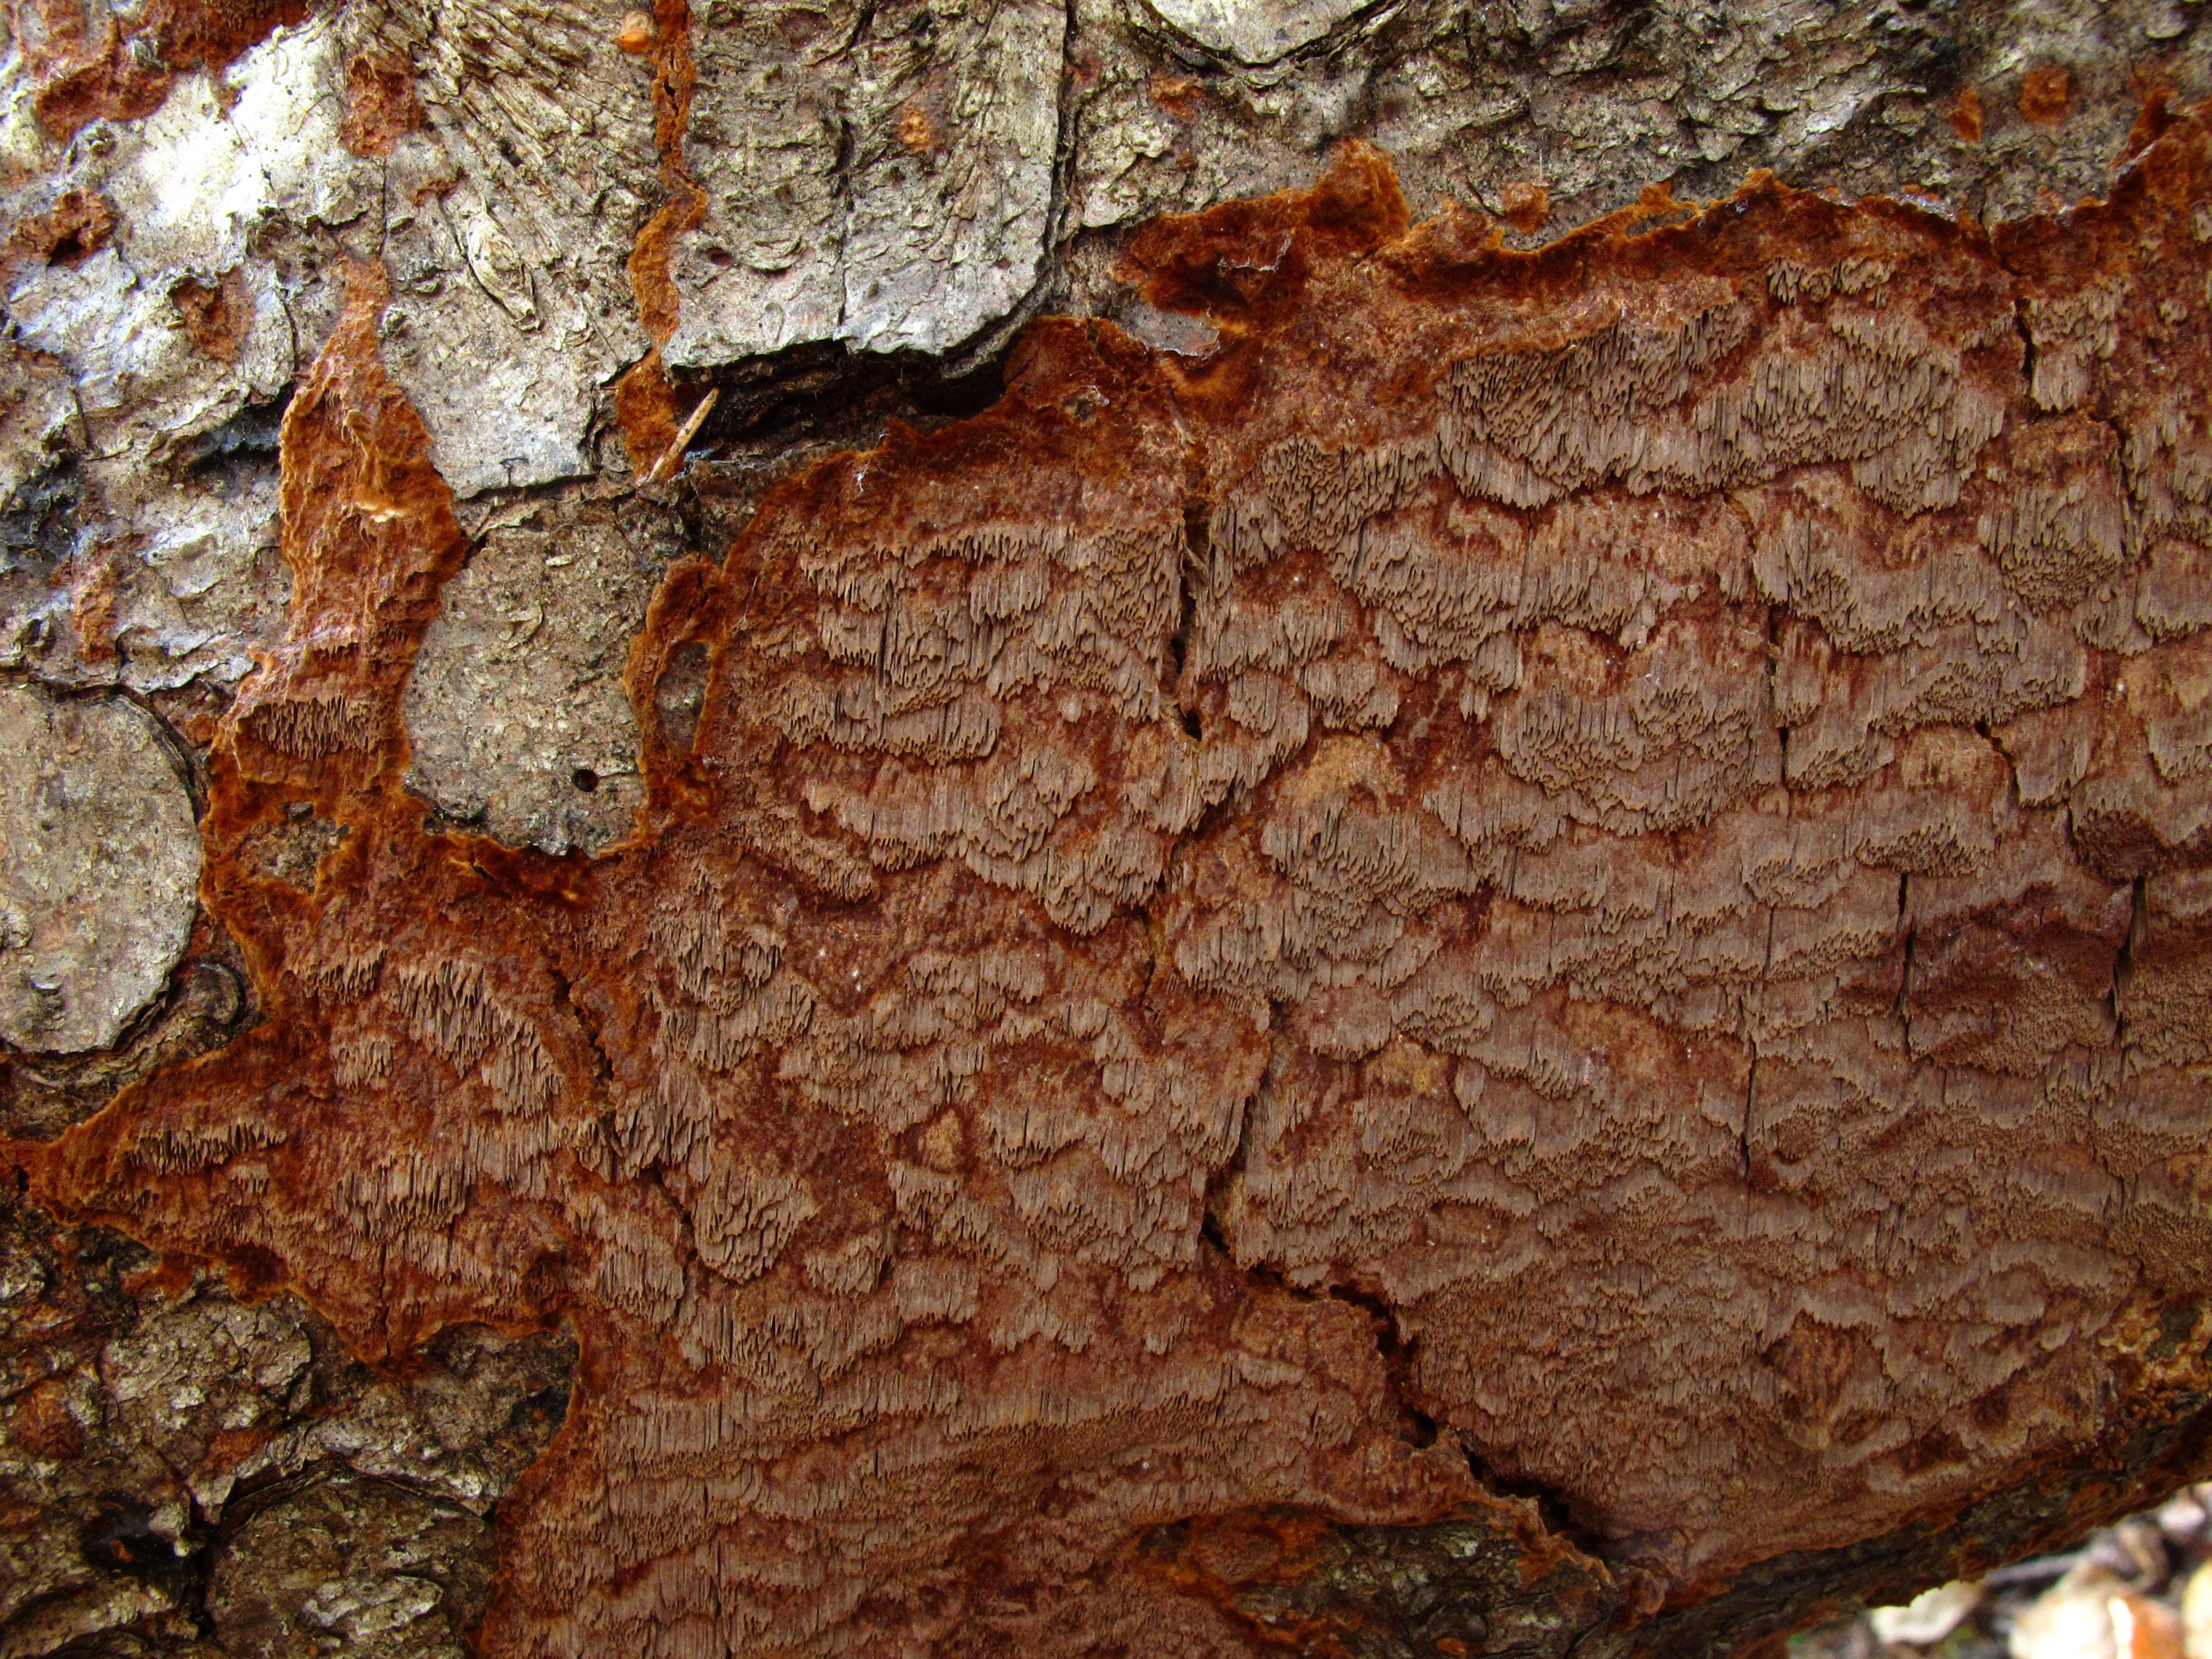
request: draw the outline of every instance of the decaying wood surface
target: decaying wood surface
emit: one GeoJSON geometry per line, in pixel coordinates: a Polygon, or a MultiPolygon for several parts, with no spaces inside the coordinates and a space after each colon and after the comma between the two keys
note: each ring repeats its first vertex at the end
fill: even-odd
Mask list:
{"type": "MultiPolygon", "coordinates": [[[[1991,216],[1757,176],[1708,202],[1665,143],[1454,204],[1449,143],[1407,161],[1303,128],[1304,187],[1226,203],[1219,112],[1306,95],[1358,53],[1412,77],[1411,13],[1188,5],[1119,32],[1054,9],[686,11],[626,20],[394,11],[203,22],[197,59],[17,24],[18,143],[1,735],[31,763],[0,781],[7,1211],[0,1651],[405,1653],[514,1656],[1721,1654],[1834,1606],[2047,1545],[2212,1466],[2205,1139],[2212,1112],[2212,123],[2162,92],[2128,100],[2100,200],[2004,218],[2023,190],[2069,188],[2084,86],[2109,127],[2119,58],[1915,94],[1955,171],[1915,179],[1879,133],[1821,162],[1980,195],[1991,216]],[[1151,30],[1231,74],[1142,82],[1189,153],[1173,201],[1086,131],[1151,30]],[[983,374],[979,412],[896,403],[871,353],[915,388],[983,374]],[[800,384],[861,414],[778,425],[800,384]]],[[[1456,62],[1573,81],[1533,46],[1456,62]]],[[[1799,80],[1827,91],[1897,69],[1873,56],[1799,80]]]]}

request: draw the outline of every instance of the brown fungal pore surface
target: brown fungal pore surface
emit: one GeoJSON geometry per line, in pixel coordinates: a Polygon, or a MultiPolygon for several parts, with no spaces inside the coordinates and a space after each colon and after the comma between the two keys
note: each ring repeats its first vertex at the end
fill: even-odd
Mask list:
{"type": "MultiPolygon", "coordinates": [[[[1824,1584],[1851,1595],[2087,1524],[2204,1462],[2205,1133],[2212,1115],[2212,428],[2206,405],[2212,129],[2171,118],[2100,204],[2005,228],[1753,182],[1703,208],[1663,193],[1528,253],[1464,211],[1413,227],[1387,163],[1353,145],[1317,188],[1152,224],[1126,255],[1146,301],[1216,331],[1203,356],[1151,350],[1103,321],[1032,324],[987,413],[826,461],[774,490],[725,559],[672,568],[627,659],[643,769],[634,831],[595,857],[514,849],[433,817],[410,793],[404,690],[465,544],[422,422],[378,361],[383,275],[357,268],[346,314],[283,417],[288,629],[223,720],[210,759],[203,901],[243,952],[260,1019],[221,1050],[157,1071],[54,1143],[13,1148],[39,1202],[266,1290],[296,1289],[371,1362],[465,1322],[514,1335],[572,1324],[580,1352],[562,1426],[507,1502],[478,1651],[489,1656],[1513,1654],[1722,1652],[1824,1584]],[[303,815],[334,827],[307,867],[279,872],[264,848],[303,815]]],[[[448,1522],[398,1510],[379,1541],[448,1522]]]]}

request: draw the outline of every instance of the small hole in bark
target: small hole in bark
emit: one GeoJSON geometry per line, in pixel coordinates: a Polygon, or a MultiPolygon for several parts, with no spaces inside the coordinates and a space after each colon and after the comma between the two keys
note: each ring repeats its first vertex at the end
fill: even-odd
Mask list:
{"type": "Polygon", "coordinates": [[[572,783],[580,792],[589,793],[596,790],[600,781],[598,774],[590,768],[579,766],[572,773],[572,783]]]}
{"type": "Polygon", "coordinates": [[[1182,719],[1183,728],[1188,735],[1195,740],[1202,738],[1202,719],[1200,711],[1196,708],[1185,710],[1182,719]]]}

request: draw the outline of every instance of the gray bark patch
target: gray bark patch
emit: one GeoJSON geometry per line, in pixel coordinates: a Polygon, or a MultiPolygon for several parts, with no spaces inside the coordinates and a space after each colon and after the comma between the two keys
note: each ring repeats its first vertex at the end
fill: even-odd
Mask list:
{"type": "Polygon", "coordinates": [[[194,919],[201,850],[191,800],[151,716],[122,698],[58,700],[32,688],[13,684],[0,691],[0,1039],[37,1052],[64,1053],[110,1047],[132,1018],[158,994],[184,950],[194,919]]]}
{"type": "Polygon", "coordinates": [[[617,513],[590,506],[543,509],[526,523],[490,529],[464,569],[448,583],[407,686],[404,709],[412,750],[407,785],[447,815],[513,845],[534,845],[551,853],[599,850],[627,832],[643,793],[637,769],[638,728],[622,680],[629,647],[659,576],[679,547],[672,526],[657,511],[635,503],[617,513]]]}
{"type": "Polygon", "coordinates": [[[706,366],[813,342],[843,341],[861,350],[946,352],[1008,314],[1036,283],[1043,265],[1058,131],[1060,70],[1067,15],[1059,5],[1026,1],[995,7],[840,4],[823,13],[803,7],[708,7],[694,41],[701,71],[685,148],[686,163],[708,195],[703,224],[680,247],[672,273],[682,300],[682,322],[663,354],[674,366],[706,366]]]}

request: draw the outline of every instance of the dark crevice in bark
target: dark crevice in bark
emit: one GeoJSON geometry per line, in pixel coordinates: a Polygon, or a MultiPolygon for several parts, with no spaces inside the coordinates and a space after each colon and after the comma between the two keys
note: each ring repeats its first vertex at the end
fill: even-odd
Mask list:
{"type": "MultiPolygon", "coordinates": [[[[1360,1309],[1370,1320],[1389,1397],[1407,1441],[1419,1448],[1435,1445],[1441,1430],[1437,1419],[1420,1406],[1414,1376],[1419,1346],[1404,1330],[1398,1310],[1377,1289],[1346,1281],[1315,1288],[1291,1283],[1279,1269],[1262,1263],[1241,1264],[1229,1244],[1220,1215],[1227,1184],[1247,1168],[1255,1102],[1247,1101],[1242,1112],[1237,1144],[1230,1158],[1208,1181],[1200,1225],[1200,1238],[1251,1284],[1308,1302],[1336,1301],[1360,1309]]],[[[1489,1485],[1483,1470],[1475,1465],[1476,1477],[1489,1485]]]]}
{"type": "MultiPolygon", "coordinates": [[[[854,131],[851,121],[842,114],[836,119],[837,144],[831,171],[831,192],[836,205],[837,270],[846,270],[852,215],[851,172],[855,153],[854,131]]],[[[852,40],[857,45],[872,24],[874,9],[872,3],[863,5],[852,40]]],[[[849,287],[840,284],[838,324],[840,331],[848,319],[847,304],[849,299],[849,287]]]]}
{"type": "MultiPolygon", "coordinates": [[[[1751,1145],[1754,1130],[1759,1057],[1756,1038],[1747,1031],[1744,1039],[1748,1055],[1744,1109],[1737,1141],[1740,1175],[1747,1194],[1753,1189],[1751,1145]]],[[[1768,921],[1758,984],[1763,987],[1772,970],[1778,906],[1768,906],[1768,921]]],[[[1746,1026],[1750,1023],[1748,1008],[1741,1010],[1746,1026]]]]}
{"type": "Polygon", "coordinates": [[[1479,1449],[1462,1438],[1460,1446],[1473,1477],[1485,1491],[1495,1496],[1519,1500],[1534,1505],[1545,1532],[1593,1560],[1613,1566],[1622,1553],[1619,1543],[1601,1534],[1577,1520],[1565,1496],[1555,1487],[1531,1478],[1506,1474],[1485,1460],[1479,1449]]]}
{"type": "Polygon", "coordinates": [[[1194,739],[1203,738],[1203,721],[1188,668],[1192,631],[1196,621],[1200,587],[1210,559],[1210,520],[1213,505],[1203,455],[1195,447],[1186,445],[1182,510],[1183,550],[1178,569],[1178,612],[1176,630],[1169,641],[1167,688],[1181,709],[1184,731],[1194,739]]]}
{"type": "MultiPolygon", "coordinates": [[[[1780,628],[1785,607],[1778,603],[1767,606],[1764,626],[1768,705],[1770,716],[1775,709],[1775,689],[1781,659],[1780,628]]],[[[1786,789],[1789,782],[1789,753],[1791,733],[1789,726],[1778,721],[1775,725],[1779,747],[1778,766],[1780,780],[1786,789]]],[[[1739,514],[1746,530],[1747,544],[1756,546],[1756,537],[1748,515],[1733,493],[1725,497],[1729,506],[1739,514]]]]}
{"type": "MultiPolygon", "coordinates": [[[[77,453],[66,451],[47,460],[0,501],[0,570],[27,566],[45,575],[69,559],[79,537],[79,514],[86,489],[77,453]]],[[[35,637],[27,642],[36,647],[45,642],[35,637]]]]}
{"type": "Polygon", "coordinates": [[[2128,933],[2115,955],[2110,1000],[2115,1029],[2115,1048],[2125,1049],[2128,1024],[2126,1000],[2134,969],[2146,942],[2148,928],[2147,877],[2137,876],[2132,884],[2130,916],[2128,933]]]}
{"type": "Polygon", "coordinates": [[[614,1076],[613,1063],[604,1044],[599,1020],[574,996],[574,981],[553,963],[550,951],[547,969],[555,981],[556,1003],[570,1014],[579,1032],[584,1036],[592,1057],[594,1073],[602,1085],[614,1076]]]}
{"type": "Polygon", "coordinates": [[[895,422],[927,434],[992,408],[1005,394],[1004,366],[1013,341],[1008,336],[981,356],[939,359],[915,352],[878,354],[857,351],[843,343],[811,343],[707,371],[672,373],[681,406],[691,408],[711,390],[718,394],[715,405],[688,447],[694,459],[660,489],[683,524],[686,544],[708,558],[719,559],[735,539],[769,489],[836,451],[878,447],[895,422]]]}
{"type": "Polygon", "coordinates": [[[297,382],[289,382],[265,401],[247,402],[226,421],[181,444],[173,456],[173,464],[181,474],[198,477],[232,473],[243,467],[275,468],[278,459],[282,425],[297,382]]]}
{"type": "Polygon", "coordinates": [[[1196,607],[1196,593],[1190,565],[1188,560],[1182,565],[1179,584],[1178,625],[1168,643],[1168,679],[1170,690],[1182,709],[1184,730],[1194,738],[1203,736],[1199,713],[1182,695],[1187,670],[1189,639],[1196,607]]]}
{"type": "Polygon", "coordinates": [[[1407,1437],[1416,1448],[1434,1445],[1440,1431],[1437,1419],[1417,1404],[1413,1376],[1418,1346],[1401,1329],[1398,1312],[1379,1292],[1347,1285],[1335,1285],[1328,1287],[1328,1297],[1360,1308],[1368,1314],[1373,1324],[1376,1347],[1389,1386],[1391,1401],[1408,1431],[1407,1437]]]}
{"type": "Polygon", "coordinates": [[[1070,222],[1076,186],[1079,72],[1075,56],[1081,27],[1074,0],[1064,0],[1062,33],[1055,100],[1054,152],[1044,224],[1044,240],[1035,278],[1027,292],[999,326],[1012,332],[1048,308],[1056,308],[1066,301],[1066,247],[1076,232],[1070,222]]]}
{"type": "Polygon", "coordinates": [[[1759,1055],[1756,1045],[1753,1042],[1750,1046],[1743,1115],[1737,1139],[1740,1175],[1747,1191],[1752,1188],[1752,1168],[1751,1145],[1756,1105],[1759,1055]]]}
{"type": "MultiPolygon", "coordinates": [[[[1201,1227],[1201,1237],[1236,1265],[1238,1272],[1255,1286],[1310,1304],[1334,1302],[1357,1308],[1368,1316],[1383,1375],[1387,1401],[1399,1421],[1401,1436],[1414,1447],[1425,1448],[1435,1444],[1440,1431],[1438,1421],[1417,1403],[1413,1377],[1419,1345],[1402,1333],[1395,1307],[1376,1291],[1346,1283],[1307,1287],[1290,1281],[1279,1269],[1261,1263],[1238,1265],[1229,1251],[1209,1192],[1209,1203],[1201,1227]]],[[[1468,1459],[1479,1480],[1493,1491],[1504,1490],[1493,1483],[1470,1451],[1468,1459]]]]}
{"type": "Polygon", "coordinates": [[[203,1638],[214,1633],[205,1604],[209,1537],[204,1518],[196,1500],[190,1503],[191,1519],[174,1539],[155,1528],[153,1506],[141,1498],[122,1491],[109,1491],[96,1498],[92,1515],[80,1528],[77,1541],[81,1559],[97,1573],[121,1576],[155,1593],[189,1620],[203,1638]]]}
{"type": "Polygon", "coordinates": [[[1206,1204],[1202,1214],[1200,1224],[1200,1238],[1203,1243],[1212,1248],[1233,1264],[1234,1257],[1224,1237],[1218,1216],[1212,1205],[1210,1187],[1206,1204]]]}
{"type": "Polygon", "coordinates": [[[1910,874],[1901,872],[1899,878],[1897,920],[1896,926],[1901,935],[1903,956],[1897,993],[1892,1011],[1901,1029],[1907,1061],[1911,1058],[1910,1032],[1910,999],[1917,933],[1911,923],[1910,913],[1910,874]]]}
{"type": "MultiPolygon", "coordinates": [[[[1258,1103],[1256,1095],[1243,1101],[1239,1109],[1237,1141],[1227,1160],[1212,1173],[1206,1184],[1201,1204],[1200,1237],[1203,1244],[1210,1245],[1231,1266],[1243,1272],[1227,1241],[1219,1214],[1230,1183],[1247,1169],[1255,1116],[1258,1103]]],[[[1271,1004],[1271,1018],[1279,1023],[1280,1004],[1271,1004]]]]}
{"type": "Polygon", "coordinates": [[[998,402],[1005,392],[1003,372],[1006,345],[978,359],[948,361],[914,351],[882,354],[860,351],[842,342],[799,344],[769,356],[749,358],[708,372],[679,372],[672,378],[688,392],[687,408],[710,387],[720,392],[717,406],[692,441],[711,464],[733,447],[777,450],[827,436],[841,443],[879,442],[887,422],[896,420],[926,431],[979,414],[998,402]]]}
{"type": "Polygon", "coordinates": [[[2014,328],[2021,341],[2023,350],[2021,371],[2024,386],[2031,389],[2027,399],[2033,413],[2042,413],[2035,404],[2032,392],[2038,351],[2027,315],[2026,300],[2016,295],[2014,301],[2012,316],[2014,328]]]}

